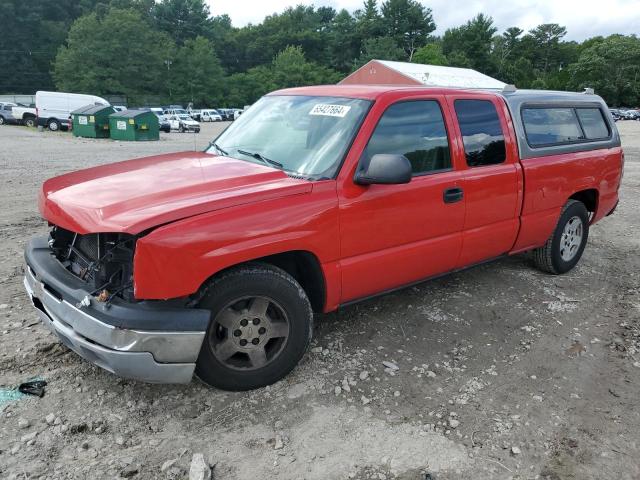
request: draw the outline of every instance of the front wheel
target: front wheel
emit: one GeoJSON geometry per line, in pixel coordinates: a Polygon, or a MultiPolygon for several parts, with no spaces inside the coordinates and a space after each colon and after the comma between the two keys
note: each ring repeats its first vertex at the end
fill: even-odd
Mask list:
{"type": "Polygon", "coordinates": [[[533,256],[534,262],[539,269],[554,274],[560,274],[568,272],[579,262],[587,242],[589,229],[589,214],[584,204],[576,200],[569,200],[563,208],[557,225],[553,233],[543,247],[533,250],[533,256]]]}
{"type": "Polygon", "coordinates": [[[36,119],[33,117],[28,117],[24,119],[24,125],[30,128],[36,126],[36,119]]]}
{"type": "Polygon", "coordinates": [[[5,120],[4,117],[0,116],[0,125],[4,125],[5,124],[5,120]]]}
{"type": "Polygon", "coordinates": [[[255,263],[228,271],[215,280],[207,287],[205,296],[198,307],[211,310],[211,320],[197,362],[196,375],[209,385],[226,390],[239,391],[253,389],[269,385],[283,378],[294,368],[303,356],[311,340],[313,317],[311,306],[306,294],[296,280],[283,270],[269,265],[255,263]]]}

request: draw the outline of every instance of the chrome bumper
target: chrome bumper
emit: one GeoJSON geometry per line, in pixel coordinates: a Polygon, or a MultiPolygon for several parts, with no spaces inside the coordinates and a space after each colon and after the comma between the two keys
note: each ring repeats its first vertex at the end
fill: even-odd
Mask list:
{"type": "Polygon", "coordinates": [[[127,329],[107,324],[92,316],[88,307],[79,308],[66,300],[58,298],[49,291],[44,283],[37,279],[31,268],[27,264],[25,271],[24,285],[43,323],[69,348],[85,359],[117,375],[127,378],[154,383],[188,383],[192,377],[205,332],[147,331],[127,329]]]}

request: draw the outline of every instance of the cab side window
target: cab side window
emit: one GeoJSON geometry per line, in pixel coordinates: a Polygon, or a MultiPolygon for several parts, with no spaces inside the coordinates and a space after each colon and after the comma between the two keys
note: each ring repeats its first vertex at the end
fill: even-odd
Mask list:
{"type": "Polygon", "coordinates": [[[384,112],[369,141],[365,151],[365,157],[368,161],[374,154],[402,154],[410,161],[414,176],[451,168],[450,152],[448,138],[442,112],[439,103],[434,100],[403,101],[392,105],[384,112]]]}
{"type": "Polygon", "coordinates": [[[506,151],[503,130],[494,104],[487,100],[456,100],[454,104],[459,126],[462,134],[467,166],[476,167],[503,163],[506,158],[506,151]]]}

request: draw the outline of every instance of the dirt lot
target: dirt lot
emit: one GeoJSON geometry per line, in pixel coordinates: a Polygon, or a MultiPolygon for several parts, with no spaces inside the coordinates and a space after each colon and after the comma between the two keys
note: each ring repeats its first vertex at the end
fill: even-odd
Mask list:
{"type": "Polygon", "coordinates": [[[534,270],[525,254],[430,282],[317,319],[313,347],[291,376],[271,387],[248,393],[225,393],[195,382],[185,386],[148,385],[121,379],[90,365],[60,345],[40,324],[22,288],[22,251],[26,238],[47,231],[36,209],[36,191],[45,178],[87,166],[157,153],[202,148],[223,124],[207,125],[199,135],[163,134],[160,142],[134,143],[76,139],[65,133],[42,133],[22,127],[0,127],[0,239],[0,387],[13,388],[20,382],[37,376],[49,382],[44,398],[26,397],[0,405],[0,478],[70,478],[187,478],[194,453],[202,453],[218,479],[422,479],[426,478],[451,479],[640,479],[640,233],[640,122],[619,123],[626,152],[626,168],[620,208],[593,228],[580,266],[565,276],[550,276],[534,270]],[[396,362],[398,371],[385,370],[382,361],[396,362]]]}

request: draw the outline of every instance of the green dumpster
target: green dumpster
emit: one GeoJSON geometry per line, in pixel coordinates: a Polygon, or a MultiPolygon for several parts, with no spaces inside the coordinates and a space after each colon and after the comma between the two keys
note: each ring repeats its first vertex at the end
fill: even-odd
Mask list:
{"type": "Polygon", "coordinates": [[[112,106],[98,105],[89,105],[71,112],[72,120],[72,129],[74,136],[90,138],[109,138],[109,115],[115,111],[112,106]]]}
{"type": "Polygon", "coordinates": [[[112,139],[117,140],[136,141],[159,140],[159,123],[158,118],[155,113],[151,111],[135,110],[126,110],[119,112],[113,113],[109,115],[110,135],[112,139]]]}

